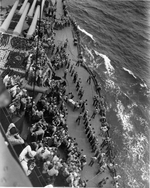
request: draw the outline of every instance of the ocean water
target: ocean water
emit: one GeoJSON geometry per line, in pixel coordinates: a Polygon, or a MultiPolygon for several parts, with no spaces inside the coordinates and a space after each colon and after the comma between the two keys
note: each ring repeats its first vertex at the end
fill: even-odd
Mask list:
{"type": "MultiPolygon", "coordinates": [[[[89,67],[95,71],[102,86],[107,108],[107,120],[111,127],[111,135],[115,156],[116,167],[117,173],[121,175],[120,184],[120,188],[148,188],[149,172],[150,168],[149,163],[149,137],[150,131],[149,127],[150,117],[150,106],[149,102],[150,96],[150,83],[149,72],[150,68],[149,59],[149,46],[150,24],[149,20],[150,16],[150,1],[142,1],[114,0],[110,1],[106,0],[67,0],[70,12],[77,21],[81,34],[85,60],[89,67]]],[[[13,4],[15,0],[5,0],[0,1],[0,5],[4,6],[13,4]]]]}
{"type": "Polygon", "coordinates": [[[111,125],[111,135],[115,156],[116,167],[117,173],[121,175],[120,181],[120,188],[148,188],[149,181],[150,177],[149,172],[150,168],[149,161],[149,135],[150,131],[149,127],[150,117],[150,106],[149,102],[150,96],[150,81],[149,72],[150,68],[148,48],[149,49],[149,38],[150,32],[149,19],[150,1],[123,1],[117,0],[113,1],[87,0],[68,0],[68,5],[71,15],[76,19],[82,38],[82,44],[84,51],[84,57],[88,66],[92,68],[96,73],[101,84],[106,98],[107,114],[108,123],[111,125]]]}

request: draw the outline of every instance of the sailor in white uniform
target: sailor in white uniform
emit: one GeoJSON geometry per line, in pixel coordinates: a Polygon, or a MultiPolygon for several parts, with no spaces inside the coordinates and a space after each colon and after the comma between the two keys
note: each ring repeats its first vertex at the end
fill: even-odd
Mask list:
{"type": "Polygon", "coordinates": [[[5,85],[5,87],[7,87],[9,80],[10,82],[10,77],[7,75],[6,75],[3,80],[3,82],[5,85]]]}
{"type": "Polygon", "coordinates": [[[6,135],[6,136],[11,144],[13,145],[17,145],[24,144],[24,141],[19,134],[17,129],[14,123],[11,123],[8,128],[6,135]]]}
{"type": "Polygon", "coordinates": [[[29,167],[29,162],[35,159],[33,158],[35,157],[37,152],[36,153],[37,148],[37,144],[36,143],[32,143],[31,147],[30,145],[27,145],[22,151],[19,156],[19,159],[24,170],[27,176],[29,176],[31,173],[34,167],[33,165],[29,167]]]}

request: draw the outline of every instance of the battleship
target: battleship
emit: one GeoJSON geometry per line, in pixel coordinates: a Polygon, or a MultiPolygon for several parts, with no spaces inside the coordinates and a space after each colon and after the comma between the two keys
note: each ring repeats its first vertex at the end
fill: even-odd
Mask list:
{"type": "Polygon", "coordinates": [[[119,187],[119,176],[116,171],[114,159],[115,157],[109,132],[111,130],[106,118],[107,113],[103,93],[103,89],[97,79],[95,74],[86,64],[82,51],[82,41],[76,20],[71,15],[68,9],[67,0],[19,0],[9,1],[3,0],[1,4],[0,49],[0,71],[1,75],[0,90],[1,103],[0,108],[1,148],[1,177],[0,186],[47,187],[101,187],[108,188],[119,187]]]}

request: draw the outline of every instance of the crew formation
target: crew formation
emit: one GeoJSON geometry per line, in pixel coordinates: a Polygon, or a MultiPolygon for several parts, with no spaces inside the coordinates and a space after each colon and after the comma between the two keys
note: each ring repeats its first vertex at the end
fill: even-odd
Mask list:
{"type": "MultiPolygon", "coordinates": [[[[88,180],[82,179],[81,174],[82,171],[86,165],[92,166],[97,163],[100,169],[96,172],[96,176],[102,173],[107,169],[109,170],[112,177],[112,183],[115,187],[119,186],[114,165],[115,165],[113,158],[114,158],[111,147],[111,141],[109,133],[110,127],[106,120],[106,110],[103,97],[101,91],[101,85],[97,81],[95,86],[96,94],[93,98],[93,112],[91,115],[86,108],[88,101],[84,96],[85,94],[82,84],[82,80],[79,76],[76,67],[84,66],[83,58],[80,43],[80,34],[75,21],[70,16],[67,9],[66,1],[62,0],[63,10],[63,14],[60,19],[56,18],[57,4],[57,0],[54,5],[46,1],[45,13],[46,17],[42,22],[41,26],[38,26],[31,41],[33,48],[27,52],[27,57],[24,62],[26,67],[26,80],[28,85],[36,85],[40,87],[47,87],[46,91],[41,95],[39,100],[35,102],[26,89],[24,89],[24,80],[17,76],[6,75],[4,79],[5,86],[9,89],[12,97],[12,102],[9,106],[9,110],[13,117],[14,115],[18,116],[24,112],[29,125],[27,137],[23,140],[19,134],[17,129],[14,124],[10,125],[7,136],[9,140],[13,145],[20,144],[24,147],[18,158],[27,176],[30,176],[35,166],[39,168],[47,185],[50,184],[54,184],[58,176],[62,176],[65,180],[62,186],[81,187],[86,187],[88,180]],[[85,134],[90,144],[93,155],[89,164],[87,162],[87,156],[80,150],[75,138],[71,137],[68,132],[68,126],[67,122],[68,114],[68,106],[72,107],[72,111],[79,111],[79,115],[75,121],[78,126],[84,126],[85,134]],[[55,34],[54,30],[61,30],[66,27],[70,27],[70,24],[73,28],[73,41],[78,50],[78,60],[76,64],[72,64],[66,49],[68,45],[68,40],[65,41],[58,46],[55,43],[55,34]],[[72,92],[67,92],[67,76],[70,74],[78,96],[78,100],[76,102],[72,92]],[[99,139],[91,125],[92,120],[98,116],[99,118],[100,126],[99,131],[103,139],[102,143],[99,143],[99,139]],[[65,69],[62,77],[58,77],[55,72],[61,69],[65,69]]],[[[87,86],[96,80],[95,75],[89,74],[87,81],[87,86]]],[[[101,187],[110,179],[107,177],[101,180],[97,186],[101,187]]]]}

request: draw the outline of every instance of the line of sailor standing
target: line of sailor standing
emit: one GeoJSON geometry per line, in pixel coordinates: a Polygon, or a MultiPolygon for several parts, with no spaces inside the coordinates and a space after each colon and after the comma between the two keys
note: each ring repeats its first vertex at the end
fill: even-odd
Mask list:
{"type": "MultiPolygon", "coordinates": [[[[69,72],[73,80],[73,83],[76,84],[76,90],[78,93],[79,100],[79,105],[81,110],[76,120],[76,124],[80,125],[82,120],[84,125],[85,131],[85,133],[88,139],[92,149],[92,151],[94,154],[91,158],[91,160],[89,164],[89,166],[93,166],[95,164],[93,163],[98,163],[100,167],[96,174],[97,175],[102,173],[108,168],[114,178],[115,181],[112,181],[112,185],[113,184],[117,187],[119,186],[118,185],[116,173],[114,166],[113,158],[114,158],[111,145],[111,139],[109,135],[109,132],[110,126],[107,122],[106,117],[106,110],[104,100],[104,98],[101,93],[101,84],[96,82],[95,91],[96,89],[96,94],[93,98],[93,105],[94,109],[92,114],[90,117],[88,110],[86,110],[87,100],[82,100],[84,93],[83,87],[81,85],[82,83],[81,78],[78,78],[78,74],[75,69],[77,67],[83,65],[83,58],[81,54],[79,54],[79,58],[76,64],[76,65],[71,64],[68,62],[67,66],[66,64],[67,69],[67,73],[69,72]],[[94,128],[92,128],[92,126],[91,121],[98,115],[100,115],[100,120],[99,118],[100,124],[100,133],[103,138],[101,143],[100,145],[99,140],[98,138],[95,134],[94,128]]],[[[88,77],[86,82],[90,85],[95,78],[97,76],[89,74],[89,77],[88,77]]],[[[98,186],[101,186],[100,187],[105,184],[108,179],[108,176],[101,181],[99,182],[98,186]]],[[[79,38],[79,35],[77,31],[77,35],[79,38]]],[[[74,25],[76,26],[75,22],[74,25]]]]}
{"type": "MultiPolygon", "coordinates": [[[[99,83],[96,86],[96,94],[93,98],[93,105],[94,109],[92,114],[90,117],[88,109],[86,111],[87,100],[82,100],[84,93],[83,87],[81,86],[82,82],[80,77],[79,79],[78,73],[75,70],[76,66],[80,66],[77,63],[75,66],[68,61],[66,65],[67,74],[65,75],[65,79],[68,73],[69,72],[73,80],[73,83],[76,84],[76,91],[78,92],[79,102],[80,112],[76,120],[76,124],[80,125],[82,120],[85,129],[85,133],[88,139],[92,149],[93,155],[89,164],[89,166],[93,166],[95,162],[99,164],[99,168],[96,174],[97,175],[103,173],[106,169],[107,167],[111,172],[114,177],[115,175],[115,170],[113,167],[114,163],[112,159],[113,158],[111,148],[111,140],[109,136],[109,131],[110,127],[106,120],[106,110],[104,102],[104,98],[101,94],[101,87],[99,83]],[[100,117],[99,122],[100,120],[100,133],[102,134],[103,138],[101,144],[99,144],[99,141],[98,136],[95,136],[95,132],[93,127],[92,129],[92,125],[91,122],[98,114],[100,117]]],[[[90,85],[94,77],[95,80],[95,77],[90,74],[86,82],[90,85]]],[[[108,177],[99,182],[99,186],[101,186],[105,184],[108,179],[108,177]]]]}

